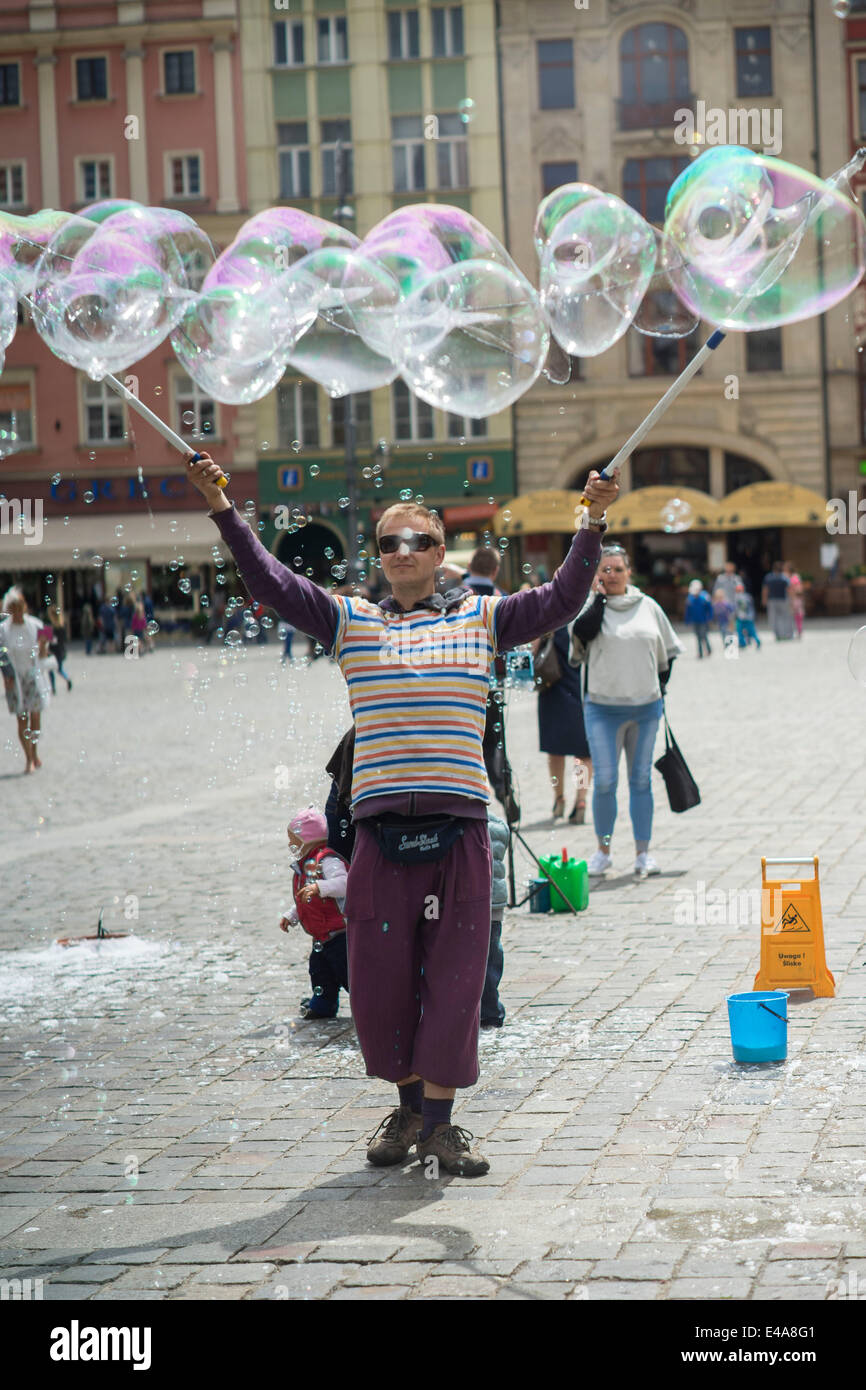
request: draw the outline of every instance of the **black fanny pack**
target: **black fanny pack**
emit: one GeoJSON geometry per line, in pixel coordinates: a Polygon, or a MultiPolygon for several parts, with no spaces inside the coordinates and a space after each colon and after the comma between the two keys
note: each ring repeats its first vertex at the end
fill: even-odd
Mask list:
{"type": "Polygon", "coordinates": [[[449,815],[441,815],[424,818],[416,817],[408,818],[390,813],[380,817],[371,817],[367,823],[372,825],[381,852],[391,862],[404,865],[434,862],[443,858],[464,831],[464,823],[461,818],[449,815]]]}

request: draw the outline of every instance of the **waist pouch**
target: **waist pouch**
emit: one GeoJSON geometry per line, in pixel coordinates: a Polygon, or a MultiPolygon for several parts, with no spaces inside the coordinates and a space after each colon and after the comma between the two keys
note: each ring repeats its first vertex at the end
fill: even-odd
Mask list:
{"type": "Polygon", "coordinates": [[[372,825],[381,852],[390,862],[406,865],[434,862],[443,858],[464,831],[464,822],[462,818],[449,815],[439,815],[426,818],[416,817],[407,818],[390,813],[380,817],[371,817],[360,824],[368,823],[372,825]]]}

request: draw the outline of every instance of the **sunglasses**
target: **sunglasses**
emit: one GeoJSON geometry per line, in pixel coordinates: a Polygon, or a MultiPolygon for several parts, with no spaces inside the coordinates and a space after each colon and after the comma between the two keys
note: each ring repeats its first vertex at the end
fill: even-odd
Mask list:
{"type": "Polygon", "coordinates": [[[387,534],[380,537],[378,543],[379,552],[386,555],[397,553],[401,545],[405,544],[410,552],[423,551],[436,547],[439,543],[436,538],[426,533],[410,532],[412,533],[387,534]]]}

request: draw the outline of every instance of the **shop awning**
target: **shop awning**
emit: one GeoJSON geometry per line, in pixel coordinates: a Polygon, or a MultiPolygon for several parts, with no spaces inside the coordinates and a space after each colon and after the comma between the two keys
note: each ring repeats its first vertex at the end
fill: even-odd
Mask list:
{"type": "Polygon", "coordinates": [[[445,506],[442,512],[442,519],[445,527],[454,527],[466,523],[487,521],[497,513],[497,507],[495,503],[468,503],[451,506],[445,506]]]}
{"type": "MultiPolygon", "coordinates": [[[[610,531],[618,534],[638,532],[661,532],[680,529],[678,525],[666,524],[665,511],[676,499],[690,507],[690,514],[683,511],[682,520],[688,520],[688,532],[714,532],[720,529],[719,514],[722,503],[700,490],[672,485],[657,485],[623,493],[608,517],[610,531]]],[[[671,519],[676,521],[676,512],[671,512],[671,519]]]]}
{"type": "Polygon", "coordinates": [[[43,571],[89,568],[97,555],[117,565],[148,561],[154,564],[167,564],[182,557],[187,566],[212,561],[212,546],[218,542],[223,558],[231,558],[213,521],[203,512],[155,513],[152,524],[149,515],[129,515],[71,516],[67,525],[60,516],[45,517],[40,528],[36,516],[25,517],[26,532],[0,533],[0,570],[43,571]],[[125,558],[120,555],[120,547],[126,548],[125,558]],[[121,535],[116,534],[116,526],[122,526],[121,535]]]}
{"type": "Polygon", "coordinates": [[[802,486],[784,482],[764,481],[746,486],[730,494],[717,504],[721,515],[721,529],[725,531],[783,526],[824,527],[827,518],[826,501],[821,495],[802,486]]]}
{"type": "Polygon", "coordinates": [[[521,494],[493,514],[493,529],[496,535],[515,535],[541,532],[572,533],[576,526],[576,515],[580,510],[581,495],[578,491],[545,490],[521,494]]]}

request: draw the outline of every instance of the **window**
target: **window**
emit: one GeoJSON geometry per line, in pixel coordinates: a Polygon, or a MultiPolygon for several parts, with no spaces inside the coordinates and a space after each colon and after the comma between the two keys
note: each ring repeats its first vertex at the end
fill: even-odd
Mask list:
{"type": "Polygon", "coordinates": [[[558,109],[573,108],[575,104],[574,79],[573,44],[571,40],[538,41],[537,48],[539,84],[539,104],[541,109],[558,109]]]}
{"type": "Polygon", "coordinates": [[[754,28],[736,28],[735,36],[737,96],[772,95],[771,31],[769,27],[754,28]]]}
{"type": "Polygon", "coordinates": [[[304,66],[304,27],[302,22],[276,21],[274,25],[274,66],[304,66]]]}
{"type": "Polygon", "coordinates": [[[201,196],[201,160],[198,154],[171,156],[169,160],[170,180],[167,191],[169,197],[176,198],[201,196]]]}
{"type": "Polygon", "coordinates": [[[576,161],[547,162],[541,166],[542,178],[542,196],[546,196],[561,186],[578,181],[578,166],[576,161]]]}
{"type": "Polygon", "coordinates": [[[664,221],[664,209],[668,189],[679,174],[690,162],[686,156],[672,157],[657,157],[645,159],[629,159],[625,162],[623,180],[623,199],[649,222],[660,224],[664,221]]]}
{"type": "Polygon", "coordinates": [[[699,326],[691,334],[682,338],[665,338],[646,335],[636,330],[630,330],[627,337],[628,370],[630,376],[676,375],[686,367],[701,346],[701,335],[699,326]]]}
{"type": "Polygon", "coordinates": [[[770,475],[762,466],[751,459],[737,454],[725,452],[724,458],[725,490],[726,495],[757,482],[770,480],[770,475]]]}
{"type": "Polygon", "coordinates": [[[17,451],[33,443],[33,428],[31,404],[31,388],[28,383],[14,384],[0,384],[0,444],[4,454],[17,451]]]}
{"type": "Polygon", "coordinates": [[[435,143],[437,167],[437,184],[439,189],[450,189],[467,188],[469,184],[468,157],[468,145],[466,135],[466,128],[460,116],[455,114],[437,115],[439,133],[439,137],[435,143]]]}
{"type": "Polygon", "coordinates": [[[857,61],[858,110],[858,122],[856,134],[860,136],[866,134],[866,61],[857,61]]]}
{"type": "Polygon", "coordinates": [[[620,46],[620,70],[621,96],[619,104],[620,129],[656,128],[671,123],[675,111],[689,96],[688,59],[688,43],[684,32],[675,26],[663,23],[649,23],[636,26],[623,35],[620,46]]]}
{"type": "Polygon", "coordinates": [[[347,21],[345,16],[334,16],[317,19],[317,54],[319,64],[330,64],[346,62],[348,57],[347,21]]]}
{"type": "Polygon", "coordinates": [[[421,116],[392,117],[392,141],[393,187],[396,192],[416,191],[426,188],[425,169],[425,142],[423,134],[423,121],[421,116]]]}
{"type": "Polygon", "coordinates": [[[663,447],[639,449],[632,456],[632,490],[653,485],[668,485],[676,487],[691,487],[704,492],[709,492],[709,450],[685,446],[663,447]]]}
{"type": "Polygon", "coordinates": [[[25,199],[24,165],[18,162],[0,164],[0,206],[11,208],[24,205],[25,199]]]}
{"type": "Polygon", "coordinates": [[[112,168],[110,159],[82,160],[79,164],[79,181],[81,202],[89,203],[97,199],[104,199],[112,196],[112,168]]]}
{"type": "MultiPolygon", "coordinates": [[[[372,444],[372,414],[371,395],[368,391],[354,394],[354,403],[356,446],[369,448],[372,444]]],[[[345,443],[345,417],[346,397],[331,400],[332,447],[342,447],[345,443]]]]}
{"type": "Polygon", "coordinates": [[[330,120],[321,122],[322,158],[322,192],[326,195],[348,194],[354,191],[353,174],[353,153],[351,143],[351,123],[347,120],[330,120]]]}
{"type": "Polygon", "coordinates": [[[397,440],[416,440],[433,438],[433,409],[431,405],[415,396],[403,380],[398,380],[393,383],[393,397],[394,435],[397,440]]]}
{"type": "Polygon", "coordinates": [[[284,379],[277,387],[278,442],[280,447],[289,448],[294,443],[315,448],[319,447],[319,430],[317,388],[314,382],[284,379]]]}
{"type": "Polygon", "coordinates": [[[449,439],[481,438],[487,436],[487,419],[466,418],[454,415],[447,414],[447,434],[449,439]]]}
{"type": "Polygon", "coordinates": [[[419,15],[417,10],[389,10],[387,16],[389,60],[415,59],[419,58],[419,15]]]}
{"type": "Polygon", "coordinates": [[[769,329],[745,334],[746,347],[747,372],[775,371],[782,371],[782,335],[780,326],[769,329]]]}
{"type": "Polygon", "coordinates": [[[197,293],[201,291],[204,279],[208,272],[212,263],[203,251],[199,250],[185,253],[182,258],[186,275],[186,281],[189,288],[197,293]]]}
{"type": "Polygon", "coordinates": [[[171,51],[164,54],[164,89],[166,94],[194,93],[196,89],[195,76],[195,50],[171,51]]]}
{"type": "Polygon", "coordinates": [[[432,9],[433,53],[435,57],[445,57],[460,56],[464,54],[463,7],[459,6],[437,7],[432,9]]]}
{"type": "Polygon", "coordinates": [[[18,106],[20,102],[20,73],[18,63],[1,63],[0,68],[0,106],[18,106]]]}
{"type": "Polygon", "coordinates": [[[95,382],[88,378],[83,378],[83,387],[85,427],[85,442],[105,442],[124,439],[124,409],[123,404],[116,394],[103,381],[95,382]]]}
{"type": "Polygon", "coordinates": [[[175,378],[175,410],[177,432],[186,437],[206,435],[212,439],[216,434],[216,406],[214,401],[202,391],[196,383],[185,374],[178,373],[175,378]]]}
{"type": "Polygon", "coordinates": [[[102,57],[76,59],[76,88],[78,101],[106,100],[108,96],[107,73],[107,59],[102,57]]]}
{"type": "Polygon", "coordinates": [[[307,122],[278,123],[277,130],[277,148],[279,167],[279,197],[286,199],[311,197],[311,158],[308,140],[307,122]]]}

